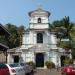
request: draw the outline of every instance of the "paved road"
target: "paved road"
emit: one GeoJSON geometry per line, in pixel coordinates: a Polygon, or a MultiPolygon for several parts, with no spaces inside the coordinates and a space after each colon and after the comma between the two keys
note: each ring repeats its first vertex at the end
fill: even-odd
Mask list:
{"type": "Polygon", "coordinates": [[[35,73],[33,74],[36,75],[62,75],[54,69],[53,70],[41,69],[37,69],[35,73]]]}

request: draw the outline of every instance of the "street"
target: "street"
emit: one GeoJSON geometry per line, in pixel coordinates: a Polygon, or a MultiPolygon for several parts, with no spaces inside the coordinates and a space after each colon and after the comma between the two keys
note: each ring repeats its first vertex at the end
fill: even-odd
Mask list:
{"type": "Polygon", "coordinates": [[[58,70],[52,69],[53,70],[43,69],[37,69],[35,73],[33,74],[36,75],[62,75],[58,72],[56,71],[58,70]]]}

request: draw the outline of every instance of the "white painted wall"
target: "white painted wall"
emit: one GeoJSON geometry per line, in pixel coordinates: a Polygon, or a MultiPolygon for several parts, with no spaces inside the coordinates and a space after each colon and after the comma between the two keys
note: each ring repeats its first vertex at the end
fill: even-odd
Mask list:
{"type": "Polygon", "coordinates": [[[9,53],[7,58],[8,58],[7,62],[10,63],[12,62],[12,59],[10,54],[9,53]]]}
{"type": "MultiPolygon", "coordinates": [[[[49,22],[48,16],[45,15],[47,14],[43,14],[43,15],[39,13],[41,12],[36,13],[38,14],[34,14],[34,16],[30,16],[29,20],[30,28],[30,29],[34,29],[32,28],[37,29],[42,29],[47,28],[48,30],[49,26],[48,24],[49,22]],[[41,23],[38,23],[38,18],[41,18],[41,23]]],[[[34,12],[33,11],[33,13],[34,13],[34,12]]]]}
{"type": "Polygon", "coordinates": [[[43,24],[37,23],[39,24],[30,24],[30,29],[48,29],[49,28],[49,24],[43,24]]]}
{"type": "Polygon", "coordinates": [[[30,29],[32,29],[32,30],[30,30],[29,32],[25,32],[25,34],[23,35],[22,46],[21,47],[23,49],[24,48],[28,49],[28,48],[32,47],[32,46],[37,44],[37,33],[40,32],[39,30],[42,30],[42,32],[41,33],[43,34],[43,44],[47,44],[50,45],[52,49],[53,47],[56,48],[57,41],[56,38],[54,34],[52,34],[48,30],[49,29],[49,24],[48,23],[49,23],[49,16],[48,16],[48,12],[45,12],[45,11],[40,11],[38,10],[38,11],[34,11],[33,13],[31,13],[31,16],[29,16],[29,24],[30,24],[30,29]],[[38,23],[38,18],[41,18],[41,23],[38,23]],[[43,29],[43,30],[42,29],[43,29]],[[36,31],[37,30],[37,31],[36,31]]]}
{"type": "Polygon", "coordinates": [[[25,62],[28,62],[33,61],[33,63],[35,59],[34,58],[34,53],[29,51],[27,52],[25,52],[25,62]]]}
{"type": "MultiPolygon", "coordinates": [[[[24,49],[22,48],[28,49],[28,48],[32,47],[32,46],[37,44],[37,36],[38,30],[37,32],[35,31],[30,31],[27,35],[27,33],[23,35],[22,45],[21,48],[24,49]]],[[[57,47],[57,39],[55,35],[50,33],[50,32],[46,30],[42,32],[43,36],[43,44],[47,44],[50,45],[51,49],[56,49],[57,47]]]]}
{"type": "Polygon", "coordinates": [[[38,18],[41,18],[41,23],[48,23],[48,17],[44,16],[40,17],[42,16],[37,15],[34,17],[30,17],[30,19],[29,23],[38,23],[38,18]]]}
{"type": "Polygon", "coordinates": [[[57,66],[59,62],[59,58],[57,62],[57,57],[58,53],[53,51],[49,51],[51,52],[46,52],[44,56],[45,56],[44,59],[44,63],[47,61],[51,61],[57,66]]]}

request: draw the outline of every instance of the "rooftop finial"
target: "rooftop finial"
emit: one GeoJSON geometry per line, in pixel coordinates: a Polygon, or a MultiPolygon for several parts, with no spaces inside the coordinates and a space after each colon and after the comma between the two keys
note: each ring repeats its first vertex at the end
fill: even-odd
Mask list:
{"type": "Polygon", "coordinates": [[[38,9],[42,9],[42,5],[40,3],[38,6],[38,9]]]}

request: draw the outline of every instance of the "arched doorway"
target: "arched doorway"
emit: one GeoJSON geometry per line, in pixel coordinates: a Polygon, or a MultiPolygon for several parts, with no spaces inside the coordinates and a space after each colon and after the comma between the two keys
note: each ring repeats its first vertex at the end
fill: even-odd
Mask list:
{"type": "Polygon", "coordinates": [[[44,67],[44,54],[42,53],[37,53],[36,56],[36,67],[44,67]]]}
{"type": "Polygon", "coordinates": [[[67,56],[62,55],[64,56],[61,56],[61,66],[64,66],[64,61],[66,57],[67,56]]]}

